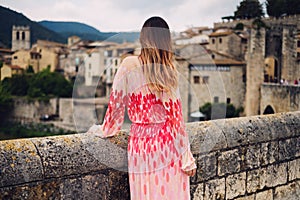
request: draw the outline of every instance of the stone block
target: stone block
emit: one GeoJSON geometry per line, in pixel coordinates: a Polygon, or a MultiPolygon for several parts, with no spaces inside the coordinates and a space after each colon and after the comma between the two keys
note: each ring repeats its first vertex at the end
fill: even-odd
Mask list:
{"type": "Polygon", "coordinates": [[[225,178],[221,178],[223,179],[217,179],[206,182],[205,185],[204,200],[224,200],[225,198],[225,178]]]}
{"type": "Polygon", "coordinates": [[[279,159],[280,161],[287,160],[291,159],[295,157],[297,152],[297,139],[293,138],[292,139],[288,139],[281,141],[279,141],[279,159]]]}
{"type": "Polygon", "coordinates": [[[221,154],[218,158],[218,175],[221,176],[227,174],[229,174],[240,171],[240,160],[241,160],[238,149],[234,149],[232,150],[226,151],[221,153],[221,154]]]}
{"type": "Polygon", "coordinates": [[[256,192],[257,191],[264,187],[260,185],[261,183],[260,179],[264,176],[265,176],[265,170],[259,169],[255,169],[257,170],[248,171],[247,174],[247,192],[250,193],[256,192]]]}
{"type": "Polygon", "coordinates": [[[191,149],[194,154],[202,154],[207,153],[211,151],[219,150],[227,147],[226,139],[225,138],[221,128],[223,122],[219,120],[214,120],[216,121],[210,121],[199,123],[191,123],[187,124],[187,131],[191,137],[190,136],[191,149]]]}
{"type": "Polygon", "coordinates": [[[193,198],[193,200],[203,200],[204,198],[204,184],[198,184],[196,188],[194,193],[191,195],[193,198]]]}
{"type": "Polygon", "coordinates": [[[88,175],[76,178],[71,178],[63,180],[62,181],[59,188],[60,194],[60,198],[63,199],[109,199],[108,194],[109,196],[109,187],[108,178],[106,175],[102,174],[98,174],[96,175],[88,175]]]}
{"type": "Polygon", "coordinates": [[[287,185],[282,186],[278,187],[275,188],[274,196],[274,200],[296,200],[300,199],[300,181],[295,181],[297,182],[293,182],[287,185]]]}
{"type": "Polygon", "coordinates": [[[211,154],[203,155],[199,156],[197,160],[197,181],[200,182],[206,180],[211,179],[216,176],[217,172],[217,164],[216,153],[209,153],[211,154]]]}
{"type": "MultiPolygon", "coordinates": [[[[296,141],[296,147],[295,145],[296,151],[296,155],[294,156],[299,157],[300,155],[300,137],[299,137],[295,139],[296,141]]],[[[300,132],[300,131],[299,130],[299,132],[300,132]]]]}
{"type": "Polygon", "coordinates": [[[21,184],[27,182],[42,180],[44,178],[43,173],[43,168],[42,164],[41,159],[34,145],[30,140],[26,139],[19,139],[17,140],[12,140],[0,141],[0,187],[8,186],[12,185],[21,184]]]}
{"type": "Polygon", "coordinates": [[[251,169],[256,168],[260,166],[261,150],[261,145],[259,144],[255,144],[257,145],[251,145],[247,147],[245,147],[245,168],[247,169],[251,169]]]}
{"type": "Polygon", "coordinates": [[[253,194],[254,195],[245,196],[234,199],[236,200],[255,200],[255,195],[253,194]]]}
{"type": "Polygon", "coordinates": [[[255,200],[273,200],[273,194],[272,190],[266,190],[268,191],[263,191],[256,194],[255,196],[255,200]]]}
{"type": "Polygon", "coordinates": [[[274,162],[278,161],[278,150],[279,152],[278,142],[276,141],[272,142],[262,143],[261,146],[261,152],[260,165],[263,166],[274,163],[274,162]]]}
{"type": "Polygon", "coordinates": [[[60,177],[73,174],[79,174],[110,168],[127,170],[127,151],[106,139],[102,139],[91,134],[79,134],[75,135],[67,135],[56,137],[34,138],[31,140],[36,146],[40,154],[43,163],[45,176],[46,178],[55,177],[60,177]]]}
{"type": "Polygon", "coordinates": [[[286,162],[281,164],[271,165],[267,167],[263,168],[261,168],[247,172],[247,192],[249,193],[253,193],[266,187],[273,187],[287,183],[287,166],[286,162]]]}
{"type": "Polygon", "coordinates": [[[264,185],[268,187],[272,187],[287,183],[287,163],[283,163],[281,164],[271,165],[264,169],[265,171],[263,178],[262,176],[260,186],[264,185]]]}
{"type": "Polygon", "coordinates": [[[300,160],[298,157],[298,159],[291,161],[288,163],[288,167],[289,181],[296,180],[294,179],[299,179],[300,177],[300,160]]]}
{"type": "Polygon", "coordinates": [[[270,121],[269,124],[271,131],[272,134],[271,137],[274,140],[283,139],[281,138],[286,138],[293,135],[290,131],[286,125],[286,119],[285,114],[276,114],[269,118],[264,118],[268,121],[270,121]]]}
{"type": "Polygon", "coordinates": [[[233,175],[229,175],[227,178],[226,176],[226,198],[231,199],[232,199],[238,196],[243,195],[245,194],[246,188],[246,172],[242,173],[236,174],[233,175]]]}

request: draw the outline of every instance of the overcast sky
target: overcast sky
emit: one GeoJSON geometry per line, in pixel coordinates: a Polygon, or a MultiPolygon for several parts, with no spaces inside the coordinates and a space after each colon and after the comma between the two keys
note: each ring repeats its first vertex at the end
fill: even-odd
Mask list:
{"type": "MultiPolygon", "coordinates": [[[[220,22],[223,16],[233,15],[241,0],[90,0],[86,1],[80,0],[0,0],[2,6],[7,7],[23,14],[32,20],[37,21],[45,20],[60,21],[75,21],[85,23],[94,27],[101,31],[139,31],[143,23],[148,17],[156,15],[160,16],[166,19],[170,27],[174,31],[181,31],[192,26],[206,26],[213,27],[213,22],[220,22]]],[[[264,0],[259,1],[264,3],[264,0]]]]}

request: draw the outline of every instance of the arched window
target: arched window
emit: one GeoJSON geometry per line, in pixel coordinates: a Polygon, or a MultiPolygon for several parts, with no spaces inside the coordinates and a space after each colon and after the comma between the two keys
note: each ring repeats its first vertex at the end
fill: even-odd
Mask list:
{"type": "Polygon", "coordinates": [[[16,33],[16,40],[19,40],[20,38],[20,34],[18,30],[16,33]]]}
{"type": "Polygon", "coordinates": [[[25,32],[23,30],[22,35],[22,40],[25,40],[25,32]]]}

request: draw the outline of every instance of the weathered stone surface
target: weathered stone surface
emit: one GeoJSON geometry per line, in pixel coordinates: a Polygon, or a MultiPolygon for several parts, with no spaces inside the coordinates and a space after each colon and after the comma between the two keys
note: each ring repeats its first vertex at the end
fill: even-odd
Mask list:
{"type": "Polygon", "coordinates": [[[298,159],[291,161],[288,163],[288,167],[289,181],[290,181],[294,180],[298,178],[299,180],[300,176],[300,160],[298,157],[298,159]]]}
{"type": "Polygon", "coordinates": [[[30,140],[26,139],[21,139],[19,140],[14,140],[0,141],[0,187],[13,185],[22,183],[27,182],[42,180],[43,178],[43,170],[41,161],[37,151],[34,145],[30,140]]]}
{"type": "Polygon", "coordinates": [[[58,178],[58,179],[41,182],[36,182],[27,184],[17,187],[10,187],[0,188],[0,199],[38,199],[40,200],[57,199],[109,199],[109,187],[108,176],[101,174],[94,174],[80,177],[76,177],[64,179],[58,178]]]}
{"type": "Polygon", "coordinates": [[[127,173],[114,170],[109,172],[109,197],[108,199],[128,200],[130,199],[129,179],[127,173]]]}
{"type": "Polygon", "coordinates": [[[279,141],[279,159],[280,161],[285,160],[291,159],[295,157],[297,152],[297,140],[293,139],[286,139],[288,140],[279,141]]]}
{"type": "Polygon", "coordinates": [[[287,181],[287,164],[285,163],[281,163],[283,164],[271,165],[264,169],[265,170],[264,174],[266,175],[261,177],[261,181],[260,185],[264,185],[268,187],[273,187],[281,184],[285,184],[287,181]]]}
{"type": "Polygon", "coordinates": [[[256,194],[255,200],[273,200],[273,194],[272,190],[268,190],[266,191],[260,192],[256,194]]]}
{"type": "Polygon", "coordinates": [[[221,178],[223,179],[217,179],[209,181],[206,184],[205,182],[205,187],[204,200],[221,200],[225,199],[225,178],[221,178]]]}
{"type": "Polygon", "coordinates": [[[68,179],[62,180],[61,185],[60,183],[59,188],[60,198],[63,199],[75,199],[73,198],[85,200],[86,199],[109,199],[109,187],[108,176],[101,174],[96,174],[94,175],[88,175],[81,177],[76,177],[68,179]]]}
{"type": "Polygon", "coordinates": [[[191,123],[187,125],[187,132],[191,135],[190,139],[191,145],[191,150],[196,154],[200,154],[207,153],[211,151],[220,149],[228,147],[227,146],[226,140],[225,138],[221,128],[223,127],[224,121],[218,120],[214,120],[216,121],[209,121],[201,123],[191,123]]]}
{"type": "Polygon", "coordinates": [[[197,160],[197,181],[200,182],[206,180],[211,179],[216,176],[217,172],[217,163],[216,154],[214,153],[209,153],[211,154],[203,155],[199,156],[197,160]]]}
{"type": "Polygon", "coordinates": [[[254,170],[247,172],[247,192],[249,193],[251,193],[255,192],[263,187],[264,186],[261,186],[260,178],[263,176],[266,176],[264,175],[265,171],[261,169],[256,169],[258,170],[254,170]]]}
{"type": "Polygon", "coordinates": [[[300,199],[300,181],[296,181],[296,182],[291,183],[287,185],[282,186],[275,188],[274,199],[275,200],[296,200],[300,199]]]}
{"type": "Polygon", "coordinates": [[[248,193],[252,193],[262,189],[265,187],[272,187],[287,183],[287,164],[285,163],[281,163],[283,164],[271,165],[265,168],[261,168],[247,172],[247,191],[248,193]]]}
{"type": "Polygon", "coordinates": [[[193,196],[193,200],[203,200],[204,198],[204,184],[198,184],[195,190],[195,191],[192,196],[193,196]]]}
{"type": "Polygon", "coordinates": [[[221,176],[227,174],[233,173],[234,172],[238,172],[240,169],[240,160],[241,160],[238,149],[233,149],[235,150],[231,150],[223,152],[221,154],[218,158],[218,175],[221,176]]]}
{"type": "Polygon", "coordinates": [[[262,143],[261,146],[261,152],[260,165],[263,166],[268,165],[266,164],[271,164],[277,161],[278,161],[278,150],[279,152],[278,142],[276,141],[274,142],[262,143]]]}
{"type": "Polygon", "coordinates": [[[245,166],[247,169],[251,169],[256,168],[259,166],[260,166],[261,154],[261,145],[259,144],[255,144],[257,145],[251,145],[247,147],[243,148],[245,149],[245,166]]]}
{"type": "Polygon", "coordinates": [[[28,184],[21,185],[17,187],[8,187],[0,188],[0,199],[37,199],[41,200],[56,199],[60,199],[61,195],[59,190],[61,182],[61,179],[56,179],[58,180],[39,182],[35,182],[28,184]]]}
{"type": "Polygon", "coordinates": [[[254,195],[240,197],[235,199],[236,200],[255,200],[255,195],[253,194],[254,195]]]}
{"type": "Polygon", "coordinates": [[[243,195],[245,194],[246,188],[246,172],[242,173],[236,174],[233,175],[229,175],[227,178],[226,176],[226,198],[228,199],[232,199],[238,196],[243,195]]]}
{"type": "Polygon", "coordinates": [[[269,123],[272,135],[271,136],[272,139],[280,139],[288,137],[293,135],[293,131],[292,133],[288,128],[286,124],[287,123],[286,121],[287,115],[285,114],[276,114],[270,118],[266,118],[266,120],[270,121],[269,123]],[[273,120],[275,121],[272,121],[273,120]],[[277,123],[274,123],[275,122],[277,123]]]}
{"type": "Polygon", "coordinates": [[[86,173],[91,171],[95,171],[107,168],[105,165],[109,167],[116,168],[121,168],[127,165],[127,154],[125,150],[112,143],[107,140],[102,139],[91,134],[79,134],[75,135],[68,135],[56,137],[36,138],[30,140],[36,145],[36,146],[40,153],[44,168],[45,177],[59,177],[73,174],[77,174],[86,173]]]}

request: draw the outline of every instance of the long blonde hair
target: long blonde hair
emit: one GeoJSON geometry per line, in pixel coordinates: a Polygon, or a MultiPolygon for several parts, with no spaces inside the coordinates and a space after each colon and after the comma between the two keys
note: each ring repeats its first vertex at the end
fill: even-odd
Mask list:
{"type": "Polygon", "coordinates": [[[178,74],[175,66],[173,62],[173,56],[170,31],[167,23],[160,17],[150,17],[144,24],[141,31],[140,36],[140,40],[142,48],[139,57],[142,63],[143,70],[145,77],[148,82],[150,89],[156,92],[163,92],[161,91],[169,92],[177,88],[178,84],[178,74]]]}

